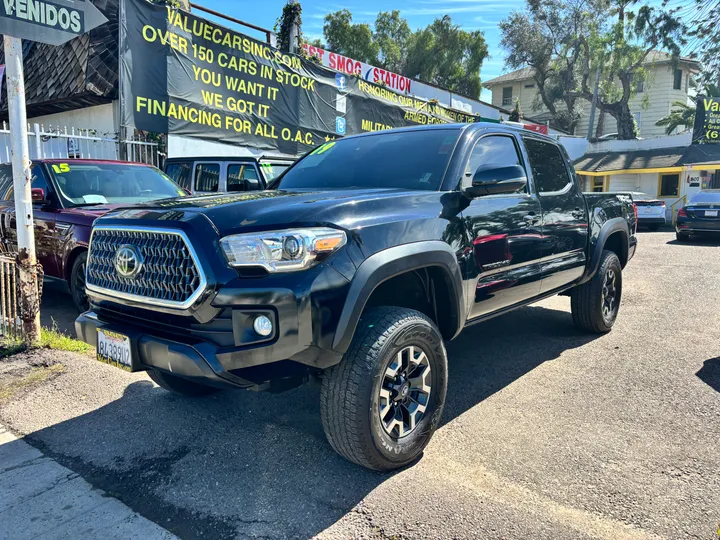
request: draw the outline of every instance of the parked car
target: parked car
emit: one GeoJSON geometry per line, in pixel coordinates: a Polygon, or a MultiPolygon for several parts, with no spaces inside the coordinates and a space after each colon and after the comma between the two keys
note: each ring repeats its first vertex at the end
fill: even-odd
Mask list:
{"type": "Polygon", "coordinates": [[[241,158],[217,157],[186,157],[182,158],[170,158],[165,161],[164,169],[167,175],[180,186],[188,190],[193,194],[203,194],[214,193],[263,190],[269,182],[284,172],[296,160],[282,157],[265,157],[258,159],[249,157],[241,158]]]}
{"type": "Polygon", "coordinates": [[[638,210],[638,225],[647,227],[651,230],[655,231],[667,223],[666,214],[666,206],[665,201],[653,198],[648,194],[640,192],[631,192],[631,196],[638,210]]]}
{"type": "Polygon", "coordinates": [[[299,161],[265,191],[142,204],[137,210],[114,212],[95,221],[88,259],[87,288],[92,308],[75,321],[78,338],[97,347],[97,358],[130,371],[146,371],[159,386],[176,393],[200,396],[228,387],[279,391],[320,376],[322,422],[331,446],[347,459],[371,469],[388,470],[408,464],[420,455],[440,421],[449,380],[445,343],[468,326],[561,292],[570,296],[574,323],[586,332],[609,332],[617,318],[622,292],[622,270],[636,250],[635,213],[629,195],[583,194],[565,150],[553,140],[533,132],[499,124],[478,123],[467,125],[436,125],[368,133],[322,144],[299,161]]]}
{"type": "MultiPolygon", "coordinates": [[[[136,203],[187,195],[160,171],[152,166],[122,162],[73,159],[34,160],[31,167],[33,211],[36,253],[46,276],[67,281],[74,303],[83,312],[88,306],[85,290],[85,269],[91,226],[94,220],[111,209],[136,203]]],[[[3,252],[17,252],[17,229],[11,164],[2,164],[0,168],[0,245],[3,252]]]]}
{"type": "Polygon", "coordinates": [[[676,222],[676,239],[679,241],[685,241],[689,240],[691,235],[720,234],[720,189],[709,189],[697,192],[693,195],[685,206],[678,211],[676,222]]]}

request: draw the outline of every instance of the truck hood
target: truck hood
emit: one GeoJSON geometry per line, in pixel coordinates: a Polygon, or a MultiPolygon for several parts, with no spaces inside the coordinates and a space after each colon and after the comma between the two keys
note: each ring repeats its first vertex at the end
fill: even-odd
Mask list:
{"type": "Polygon", "coordinates": [[[331,223],[350,229],[369,217],[374,220],[412,207],[421,200],[430,198],[437,199],[439,192],[422,192],[397,189],[363,189],[324,190],[276,190],[191,197],[153,202],[133,206],[132,210],[109,216],[113,218],[124,217],[143,220],[167,219],[162,213],[172,213],[176,220],[180,214],[202,214],[211,221],[221,235],[244,231],[278,228],[295,224],[306,226],[314,224],[331,223]]]}

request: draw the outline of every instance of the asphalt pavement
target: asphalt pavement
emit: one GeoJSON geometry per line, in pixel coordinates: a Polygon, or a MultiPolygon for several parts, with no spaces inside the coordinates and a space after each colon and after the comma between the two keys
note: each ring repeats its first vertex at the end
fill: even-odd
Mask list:
{"type": "Polygon", "coordinates": [[[201,400],[178,397],[159,389],[143,374],[129,374],[85,357],[67,357],[65,373],[0,408],[0,419],[33,446],[144,517],[183,538],[497,538],[607,539],[686,538],[717,539],[720,519],[720,325],[720,241],[677,243],[671,233],[641,233],[638,253],[624,273],[623,300],[619,319],[611,334],[597,337],[573,329],[567,297],[558,297],[469,328],[449,345],[449,393],[442,424],[419,463],[393,474],[379,474],[352,465],[335,454],[325,440],[319,417],[319,389],[311,384],[279,395],[227,391],[201,400]]]}

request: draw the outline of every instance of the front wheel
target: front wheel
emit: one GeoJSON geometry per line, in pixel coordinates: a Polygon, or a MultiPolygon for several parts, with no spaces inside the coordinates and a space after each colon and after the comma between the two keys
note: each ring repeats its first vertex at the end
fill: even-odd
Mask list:
{"type": "Polygon", "coordinates": [[[424,314],[411,309],[395,307],[371,308],[362,316],[350,347],[340,363],[324,373],[321,392],[321,413],[324,430],[332,447],[345,458],[364,467],[381,471],[391,470],[407,465],[419,457],[439,424],[447,393],[447,356],[440,331],[424,314]]]}
{"type": "Polygon", "coordinates": [[[87,253],[85,252],[77,256],[72,266],[69,284],[73,302],[80,313],[86,312],[89,308],[89,303],[85,288],[85,275],[87,260],[87,253]]]}
{"type": "Polygon", "coordinates": [[[619,259],[615,253],[604,249],[598,270],[591,280],[572,289],[571,296],[571,307],[574,324],[581,330],[596,333],[605,333],[610,331],[616,320],[622,295],[622,267],[619,259]]]}

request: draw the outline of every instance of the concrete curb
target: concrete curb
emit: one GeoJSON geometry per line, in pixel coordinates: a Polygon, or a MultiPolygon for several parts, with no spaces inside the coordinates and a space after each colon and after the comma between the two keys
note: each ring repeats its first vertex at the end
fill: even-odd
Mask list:
{"type": "Polygon", "coordinates": [[[139,515],[117,500],[94,488],[81,477],[16,437],[0,423],[0,524],[0,540],[41,539],[72,539],[83,538],[168,540],[178,538],[156,524],[139,515]]]}

